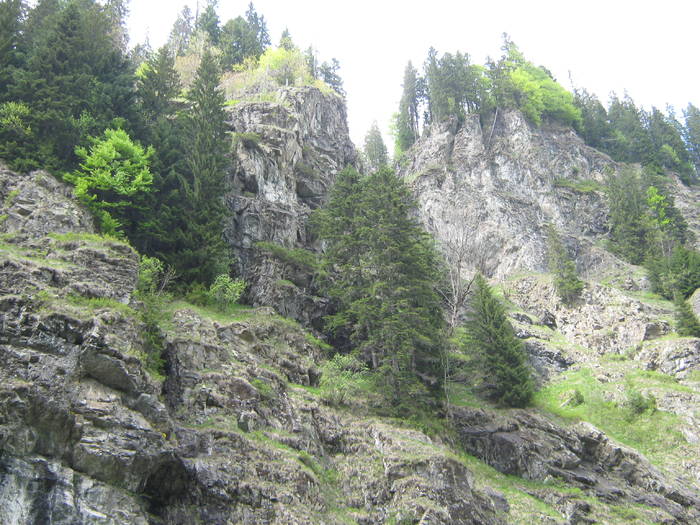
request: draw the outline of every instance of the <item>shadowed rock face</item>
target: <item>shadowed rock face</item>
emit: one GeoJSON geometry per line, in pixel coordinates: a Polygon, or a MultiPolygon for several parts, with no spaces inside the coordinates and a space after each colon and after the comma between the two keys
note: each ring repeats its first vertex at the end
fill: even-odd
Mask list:
{"type": "Polygon", "coordinates": [[[231,182],[232,190],[226,198],[231,214],[225,233],[238,259],[240,272],[249,284],[249,296],[255,304],[274,306],[280,313],[306,322],[323,312],[324,302],[309,295],[307,283],[303,278],[289,280],[288,269],[278,261],[269,258],[254,247],[258,241],[273,242],[289,248],[298,247],[313,249],[307,226],[308,213],[325,201],[337,173],[348,165],[356,163],[356,154],[348,133],[344,101],[335,94],[325,94],[314,88],[290,88],[279,92],[279,102],[240,103],[231,109],[229,125],[234,134],[233,163],[231,182]]]}

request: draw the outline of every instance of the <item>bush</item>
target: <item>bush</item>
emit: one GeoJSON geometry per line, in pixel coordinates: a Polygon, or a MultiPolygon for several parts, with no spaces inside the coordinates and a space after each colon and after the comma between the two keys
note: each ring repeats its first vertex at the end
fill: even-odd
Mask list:
{"type": "Polygon", "coordinates": [[[352,355],[342,354],[336,354],[332,359],[323,364],[321,368],[322,374],[320,383],[321,393],[321,397],[324,402],[332,406],[340,406],[348,404],[349,399],[355,398],[361,392],[363,384],[368,380],[368,374],[366,366],[352,355]]]}
{"type": "Polygon", "coordinates": [[[208,295],[214,306],[222,312],[227,312],[235,305],[245,290],[246,286],[245,281],[238,279],[234,280],[229,276],[225,274],[218,275],[209,289],[208,295]]]}
{"type": "Polygon", "coordinates": [[[657,408],[656,398],[651,394],[645,396],[636,390],[630,388],[626,390],[626,396],[627,398],[625,404],[630,413],[630,419],[647,411],[655,412],[657,408]]]}

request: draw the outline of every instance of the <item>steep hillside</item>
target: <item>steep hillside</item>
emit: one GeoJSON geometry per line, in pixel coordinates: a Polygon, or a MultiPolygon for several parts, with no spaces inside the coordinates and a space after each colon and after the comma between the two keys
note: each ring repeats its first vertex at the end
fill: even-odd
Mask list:
{"type": "MultiPolygon", "coordinates": [[[[181,302],[168,304],[169,320],[161,325],[166,365],[162,376],[149,366],[141,311],[143,307],[134,297],[139,259],[127,244],[95,235],[88,214],[70,198],[70,191],[45,173],[23,174],[1,172],[3,231],[0,311],[2,316],[0,422],[0,521],[8,523],[420,523],[692,523],[699,520],[697,408],[700,350],[695,339],[672,338],[668,304],[648,297],[615,278],[603,284],[589,284],[580,303],[567,308],[558,301],[546,274],[517,275],[502,281],[500,288],[539,376],[541,389],[531,410],[498,409],[474,396],[475,378],[457,378],[450,386],[449,421],[437,416],[408,422],[380,416],[383,404],[363,378],[327,361],[322,342],[269,308],[239,309],[233,318],[181,302]],[[656,397],[658,410],[633,413],[625,405],[631,390],[656,397]]],[[[330,179],[304,179],[309,174],[292,172],[277,180],[273,178],[294,164],[276,156],[298,142],[245,144],[250,135],[240,137],[231,203],[238,212],[227,235],[240,241],[241,264],[256,280],[257,300],[283,310],[264,283],[276,282],[279,260],[260,264],[254,242],[271,239],[292,246],[305,246],[304,213],[323,199],[330,179]],[[271,211],[283,208],[294,221],[285,224],[271,211]],[[297,189],[319,184],[313,198],[297,189]]],[[[323,133],[313,137],[319,173],[352,153],[344,139],[334,145],[323,133]]],[[[275,128],[247,128],[242,115],[254,111],[254,122],[264,122],[288,106],[268,103],[232,112],[239,133],[271,133],[275,128]]],[[[295,285],[290,299],[306,309],[295,285]]],[[[303,90],[297,95],[315,100],[320,94],[303,90]]],[[[528,227],[515,209],[511,221],[528,227]]],[[[604,215],[602,200],[589,207],[604,215]]],[[[522,193],[536,194],[524,179],[522,193]]],[[[587,240],[588,230],[581,225],[581,239],[587,240]]],[[[415,180],[429,180],[438,169],[415,180]]]]}
{"type": "Polygon", "coordinates": [[[301,329],[264,310],[241,311],[238,319],[221,319],[183,304],[172,305],[172,320],[166,335],[166,378],[150,375],[144,367],[138,304],[127,305],[136,277],[136,257],[126,245],[91,234],[84,212],[64,197],[64,189],[43,173],[28,177],[4,172],[6,213],[17,220],[6,221],[2,272],[3,374],[2,469],[3,523],[191,523],[195,522],[290,523],[389,522],[393,519],[422,519],[437,523],[499,523],[532,511],[533,506],[545,505],[545,514],[615,513],[602,502],[587,503],[585,471],[613,494],[618,505],[634,500],[639,516],[675,516],[681,522],[695,500],[630,451],[624,452],[626,468],[619,472],[621,450],[594,429],[564,430],[538,416],[518,411],[508,417],[516,420],[486,423],[495,413],[455,408],[457,442],[501,471],[531,479],[527,484],[504,478],[441,441],[381,419],[359,415],[367,410],[359,398],[348,409],[326,407],[318,385],[321,350],[301,329]],[[552,474],[583,488],[574,490],[552,480],[552,474]],[[63,233],[45,236],[54,227],[63,233]]]}

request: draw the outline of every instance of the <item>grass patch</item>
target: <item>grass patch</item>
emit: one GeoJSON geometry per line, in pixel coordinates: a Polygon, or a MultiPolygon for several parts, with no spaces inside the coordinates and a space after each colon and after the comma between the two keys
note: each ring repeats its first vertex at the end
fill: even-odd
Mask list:
{"type": "Polygon", "coordinates": [[[565,188],[580,193],[591,193],[601,191],[603,191],[603,185],[594,180],[588,179],[570,179],[558,177],[554,179],[553,184],[555,188],[565,188]]]}
{"type": "Polygon", "coordinates": [[[4,207],[10,207],[13,203],[15,199],[19,194],[19,190],[15,188],[15,190],[10,191],[6,196],[3,203],[4,207]]]}
{"type": "Polygon", "coordinates": [[[96,234],[84,233],[69,232],[67,233],[49,233],[48,236],[49,237],[60,242],[85,242],[91,244],[103,245],[116,244],[130,247],[129,243],[122,239],[113,236],[96,234]]]}
{"type": "Polygon", "coordinates": [[[191,310],[201,317],[222,323],[227,323],[244,320],[250,318],[253,313],[253,309],[248,306],[236,304],[231,306],[228,313],[224,313],[212,307],[195,305],[184,300],[180,299],[167,304],[165,307],[166,312],[171,316],[178,310],[191,310]]]}
{"type": "MultiPolygon", "coordinates": [[[[562,379],[547,386],[535,394],[534,405],[541,409],[566,419],[588,421],[616,440],[640,451],[653,461],[659,463],[681,444],[685,441],[683,437],[678,431],[679,419],[676,415],[659,411],[645,411],[639,414],[630,414],[631,410],[612,401],[606,401],[604,394],[618,388],[620,384],[610,383],[603,384],[596,380],[590,369],[583,369],[563,374],[562,379]],[[572,391],[580,392],[584,401],[577,405],[565,402],[572,391]],[[632,417],[634,422],[630,423],[632,417]]],[[[627,378],[629,391],[646,386],[638,379],[649,377],[632,374],[627,378]]]]}
{"type": "Polygon", "coordinates": [[[91,298],[73,294],[69,294],[65,298],[69,304],[82,308],[87,309],[93,313],[105,309],[116,311],[122,314],[122,315],[132,317],[136,315],[136,311],[129,306],[114,299],[101,297],[97,298],[91,298]]]}

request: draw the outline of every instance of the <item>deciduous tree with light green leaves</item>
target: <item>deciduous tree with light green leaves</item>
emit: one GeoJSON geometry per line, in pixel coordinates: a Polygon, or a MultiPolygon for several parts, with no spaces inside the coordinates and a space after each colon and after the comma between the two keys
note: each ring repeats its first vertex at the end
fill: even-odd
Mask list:
{"type": "Polygon", "coordinates": [[[101,138],[93,139],[93,145],[88,149],[80,147],[76,148],[76,154],[81,159],[80,168],[72,173],[66,174],[64,178],[75,186],[75,194],[94,214],[103,233],[115,235],[120,233],[124,227],[128,227],[128,214],[132,198],[136,193],[149,191],[152,181],[152,175],[149,168],[149,161],[154,152],[152,147],[144,148],[136,142],[132,141],[126,131],[119,129],[107,129],[101,138]]]}

